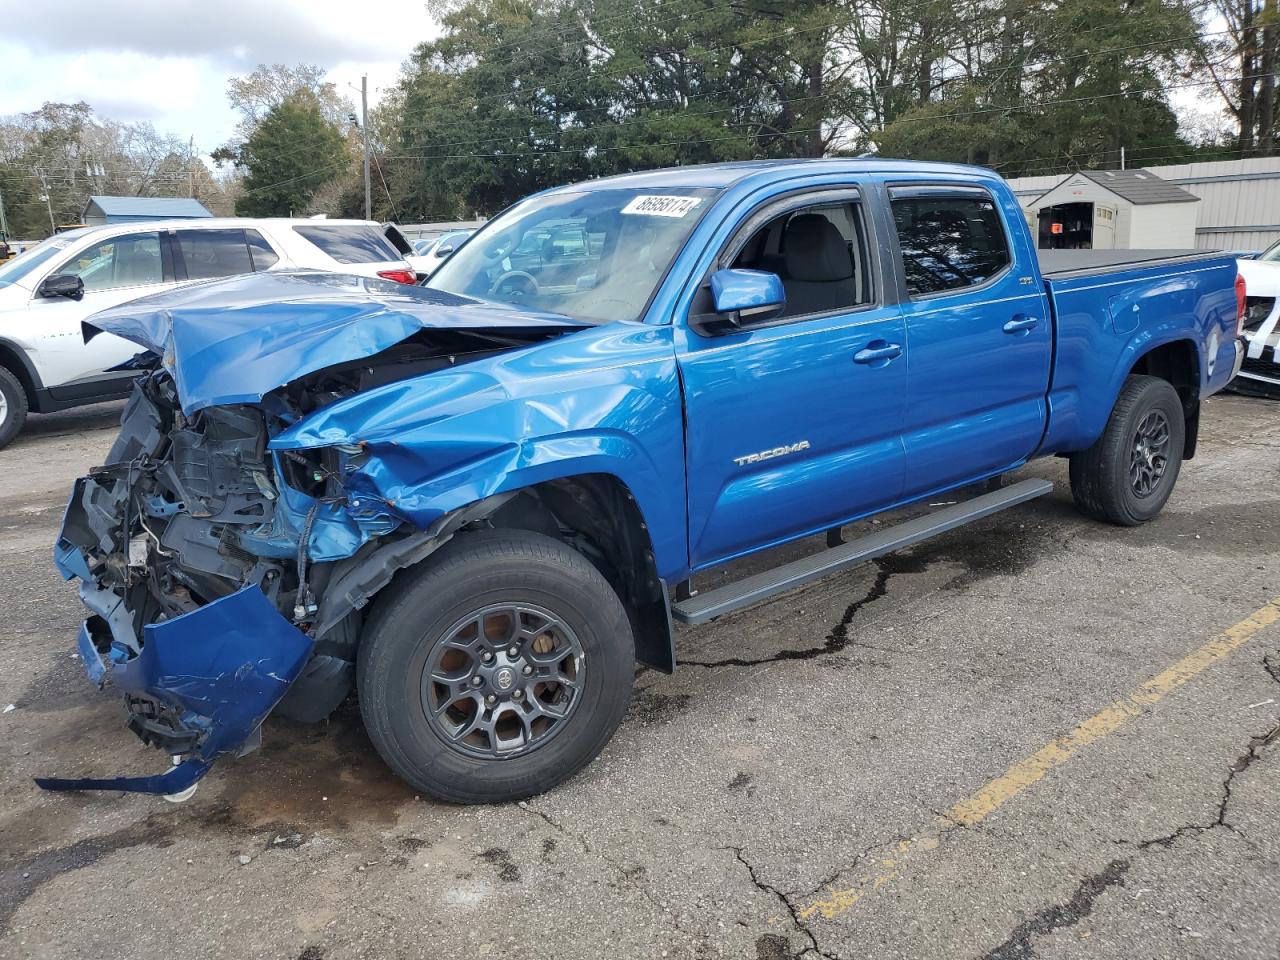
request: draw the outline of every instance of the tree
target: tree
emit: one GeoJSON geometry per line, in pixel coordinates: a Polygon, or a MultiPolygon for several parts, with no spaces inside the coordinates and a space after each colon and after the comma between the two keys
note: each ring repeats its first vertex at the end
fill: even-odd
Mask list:
{"type": "Polygon", "coordinates": [[[157,132],[149,122],[126,124],[96,116],[88,104],[47,103],[37,110],[0,119],[0,165],[6,212],[12,234],[34,238],[51,232],[50,211],[56,224],[78,222],[89,195],[160,196],[193,196],[215,209],[228,209],[226,189],[196,157],[189,141],[157,132]]]}
{"type": "Polygon", "coordinates": [[[299,64],[292,66],[282,64],[260,65],[246,77],[232,77],[227,83],[227,95],[230,105],[242,115],[235,134],[240,142],[249,138],[258,124],[275,108],[305,92],[310,97],[326,121],[337,128],[347,125],[354,110],[352,102],[339,92],[335,84],[324,79],[326,71],[315,64],[299,64]]]}
{"type": "Polygon", "coordinates": [[[1220,23],[1223,29],[1215,35],[1207,35],[1200,46],[1199,61],[1202,71],[1212,82],[1227,112],[1236,124],[1235,152],[1238,156],[1271,155],[1275,149],[1277,111],[1280,107],[1275,94],[1277,61],[1280,50],[1280,11],[1276,0],[1213,0],[1214,23],[1220,23]]]}
{"type": "Polygon", "coordinates": [[[940,144],[951,144],[948,158],[992,165],[1007,175],[1050,172],[1066,168],[1119,166],[1121,147],[1132,162],[1175,161],[1189,157],[1193,147],[1181,136],[1168,96],[1168,87],[1190,63],[1198,45],[1199,26],[1184,3],[1167,0],[1062,0],[1052,7],[1012,0],[985,9],[985,41],[961,47],[967,60],[952,67],[953,82],[936,100],[915,102],[873,138],[883,153],[912,157],[938,156],[940,144]]]}
{"type": "Polygon", "coordinates": [[[295,96],[269,109],[236,156],[235,164],[246,172],[242,193],[234,205],[238,216],[285,216],[301,212],[319,185],[334,176],[353,160],[347,142],[335,127],[326,121],[317,105],[307,96],[295,96]]]}

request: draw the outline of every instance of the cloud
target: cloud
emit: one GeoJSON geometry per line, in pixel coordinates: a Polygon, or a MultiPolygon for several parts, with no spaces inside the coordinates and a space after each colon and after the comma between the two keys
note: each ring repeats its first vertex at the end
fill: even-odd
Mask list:
{"type": "Polygon", "coordinates": [[[362,72],[369,74],[371,107],[396,80],[399,68],[417,43],[433,38],[439,32],[420,0],[380,0],[372,16],[338,0],[217,0],[213,2],[138,0],[115,4],[98,0],[59,0],[56,25],[51,24],[48,7],[33,3],[7,5],[0,32],[0,114],[35,110],[45,101],[88,102],[100,116],[127,122],[148,120],[161,132],[194,137],[198,149],[206,153],[230,138],[237,118],[226,102],[226,84],[230,76],[247,74],[260,63],[314,63],[329,71],[329,76],[352,100],[362,72]]]}
{"type": "Polygon", "coordinates": [[[415,30],[428,31],[431,23],[421,3],[399,1],[379,4],[375,17],[333,0],[272,0],[219,0],[215,2],[132,0],[127,3],[109,3],[98,0],[62,0],[57,5],[57,23],[71,28],[52,26],[47,6],[34,3],[9,6],[4,17],[5,39],[39,53],[76,54],[91,51],[131,52],[160,57],[202,57],[233,71],[252,69],[255,64],[312,62],[323,66],[343,60],[404,58],[412,44],[404,39],[415,30]]]}

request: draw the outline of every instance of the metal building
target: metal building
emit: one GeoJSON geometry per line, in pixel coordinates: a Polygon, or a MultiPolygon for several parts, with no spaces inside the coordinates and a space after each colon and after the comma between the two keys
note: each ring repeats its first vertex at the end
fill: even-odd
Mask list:
{"type": "MultiPolygon", "coordinates": [[[[1142,170],[1199,198],[1201,202],[1194,205],[1196,216],[1193,247],[1197,248],[1236,251],[1259,251],[1280,239],[1280,157],[1204,162],[1151,167],[1142,170]]],[[[1016,178],[1009,181],[1025,211],[1055,188],[1071,179],[1074,174],[1016,178]]],[[[1144,239],[1141,245],[1167,249],[1175,246],[1166,240],[1150,244],[1144,239]]],[[[1038,219],[1031,217],[1033,229],[1038,219]]]]}
{"type": "Polygon", "coordinates": [[[192,219],[213,217],[212,213],[195,199],[177,198],[90,196],[82,216],[82,222],[89,226],[167,219],[192,219]]]}

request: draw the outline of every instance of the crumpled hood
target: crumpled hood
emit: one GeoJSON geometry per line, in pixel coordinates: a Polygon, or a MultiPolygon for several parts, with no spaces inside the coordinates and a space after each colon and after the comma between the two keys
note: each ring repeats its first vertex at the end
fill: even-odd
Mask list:
{"type": "Polygon", "coordinates": [[[523,310],[428,289],[338,273],[301,271],[252,274],[190,285],[140,299],[95,314],[83,323],[86,342],[100,331],[121,336],[157,354],[175,382],[183,410],[189,415],[204,407],[257,402],[269,392],[304,375],[338,364],[378,354],[424,329],[504,329],[577,328],[587,325],[560,315],[523,310]]]}

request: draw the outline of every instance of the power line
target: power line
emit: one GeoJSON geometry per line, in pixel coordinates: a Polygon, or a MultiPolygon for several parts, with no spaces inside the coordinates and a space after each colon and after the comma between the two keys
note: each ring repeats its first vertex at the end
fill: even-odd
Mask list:
{"type": "MultiPolygon", "coordinates": [[[[472,153],[450,154],[383,154],[382,159],[435,160],[460,159],[517,160],[532,162],[546,156],[608,153],[625,149],[638,149],[676,145],[694,145],[744,139],[753,140],[781,137],[799,137],[823,130],[819,127],[805,130],[773,131],[757,134],[737,134],[723,137],[673,140],[648,143],[630,143],[604,147],[596,145],[580,148],[563,148],[551,150],[538,150],[520,154],[472,153]]],[[[895,123],[923,122],[977,116],[993,113],[1014,113],[1031,112],[1054,106],[1095,102],[1150,91],[1119,91],[1111,93],[1050,100],[1024,105],[1009,105],[919,117],[906,117],[898,119],[895,123]]],[[[303,180],[310,177],[340,169],[343,164],[331,164],[324,167],[275,183],[248,190],[246,194],[257,193],[303,180]]],[[[1215,81],[1196,81],[1181,84],[1164,86],[1161,90],[1182,89],[1208,85],[1215,81]]],[[[1241,79],[1258,79],[1279,75],[1274,72],[1254,75],[1241,79]]],[[[737,126],[748,125],[751,121],[745,121],[737,126]]]]}
{"type": "MultiPolygon", "coordinates": [[[[632,125],[659,122],[670,119],[673,115],[668,112],[658,116],[643,116],[582,127],[568,127],[549,132],[554,135],[579,134],[600,130],[614,130],[632,125]]],[[[1127,50],[1153,47],[1181,40],[1214,35],[1218,32],[1206,34],[1182,35],[1160,40],[1092,51],[1058,59],[1055,64],[1096,57],[1127,50]]],[[[520,142],[520,137],[491,137],[452,141],[441,144],[433,144],[434,149],[493,143],[520,142]]],[[[832,100],[838,98],[837,94],[818,94],[804,97],[776,99],[768,104],[772,107],[781,107],[816,101],[832,100]]],[[[694,112],[683,110],[678,114],[682,119],[695,118],[742,109],[740,103],[694,112]]],[[[865,89],[865,92],[875,94],[898,88],[915,86],[915,80],[906,80],[865,89]]],[[[706,98],[692,96],[678,99],[682,103],[692,103],[703,102],[706,98]]],[[[741,121],[734,126],[758,121],[741,121]]],[[[675,97],[664,102],[677,102],[675,97]]],[[[644,106],[654,105],[652,101],[644,106]]]]}
{"type": "MultiPolygon", "coordinates": [[[[796,36],[812,33],[849,23],[849,13],[845,11],[839,15],[822,22],[802,29],[790,28],[784,31],[764,36],[701,49],[698,53],[705,54],[740,50],[774,40],[792,38],[796,36]]],[[[561,83],[553,87],[535,87],[528,90],[503,91],[478,97],[455,100],[444,105],[463,108],[495,100],[508,99],[520,93],[545,95],[554,91],[562,92],[569,89],[572,85],[588,79],[601,79],[604,72],[599,68],[590,68],[582,73],[562,78],[561,83]]],[[[991,20],[1009,20],[1007,10],[992,10],[985,14],[951,22],[952,27],[962,27],[991,20]]],[[[1108,23],[1090,29],[1075,32],[1073,36],[1083,36],[1114,28],[1108,23]]],[[[936,52],[942,57],[969,50],[969,45],[957,47],[945,48],[936,52]]],[[[603,76],[603,79],[619,81],[623,78],[603,76]]],[[[1202,12],[1200,8],[1192,7],[1187,12],[1202,12]]],[[[1080,56],[1097,56],[1098,52],[1094,51],[1080,56]]],[[[1198,33],[1185,38],[1194,39],[1203,35],[1198,33]]],[[[1202,9],[1209,9],[1212,5],[1207,1],[1202,9]]],[[[890,84],[881,89],[890,89],[890,84]]]]}

